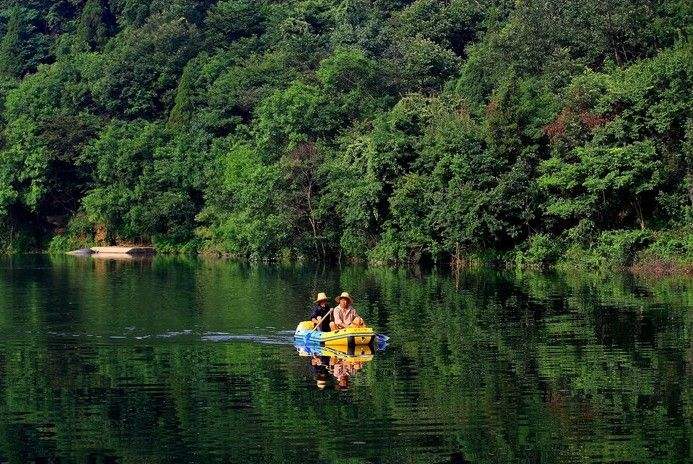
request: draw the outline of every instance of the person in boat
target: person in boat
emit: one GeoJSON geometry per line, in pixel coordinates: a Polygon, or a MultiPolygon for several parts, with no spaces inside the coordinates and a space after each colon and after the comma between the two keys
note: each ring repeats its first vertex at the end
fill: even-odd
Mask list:
{"type": "Polygon", "coordinates": [[[338,302],[338,306],[333,309],[332,320],[329,325],[330,325],[331,330],[337,330],[350,327],[364,327],[364,320],[360,317],[352,306],[353,300],[348,292],[343,292],[340,296],[336,298],[336,302],[338,302]]]}
{"type": "Polygon", "coordinates": [[[318,330],[322,332],[330,332],[330,317],[324,317],[331,311],[328,302],[328,298],[326,294],[320,291],[317,296],[311,315],[311,319],[314,324],[319,325],[318,330]]]}

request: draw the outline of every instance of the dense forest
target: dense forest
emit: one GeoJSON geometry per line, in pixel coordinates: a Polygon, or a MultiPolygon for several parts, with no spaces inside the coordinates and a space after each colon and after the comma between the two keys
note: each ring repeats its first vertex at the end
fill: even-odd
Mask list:
{"type": "Polygon", "coordinates": [[[456,262],[495,259],[528,267],[575,261],[590,266],[693,262],[693,132],[691,3],[684,0],[415,0],[0,0],[0,248],[5,252],[67,249],[95,243],[150,243],[163,252],[209,252],[248,258],[295,258],[356,260],[373,263],[456,262]]]}

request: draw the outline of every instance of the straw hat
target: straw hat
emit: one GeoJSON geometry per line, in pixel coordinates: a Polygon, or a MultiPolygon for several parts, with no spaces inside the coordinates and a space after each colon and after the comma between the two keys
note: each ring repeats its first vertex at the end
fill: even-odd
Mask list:
{"type": "Polygon", "coordinates": [[[328,299],[327,295],[323,292],[319,292],[315,301],[316,303],[324,300],[328,300],[328,299]]]}
{"type": "Polygon", "coordinates": [[[339,302],[342,298],[345,298],[349,300],[349,304],[353,304],[353,300],[349,293],[345,292],[342,293],[336,298],[335,299],[335,300],[338,304],[339,302]]]}

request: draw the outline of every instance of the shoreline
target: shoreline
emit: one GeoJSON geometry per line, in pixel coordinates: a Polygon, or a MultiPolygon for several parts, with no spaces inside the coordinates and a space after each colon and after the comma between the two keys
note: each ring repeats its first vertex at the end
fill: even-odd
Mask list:
{"type": "MultiPolygon", "coordinates": [[[[370,268],[415,269],[427,271],[440,270],[454,274],[465,270],[484,269],[503,271],[516,271],[535,272],[543,274],[579,272],[589,274],[601,274],[605,273],[626,274],[644,278],[693,277],[693,262],[677,261],[658,258],[650,258],[637,261],[630,265],[620,266],[605,264],[601,266],[590,266],[579,260],[567,260],[544,266],[530,265],[517,265],[512,260],[500,259],[479,259],[478,255],[472,255],[460,259],[461,264],[456,266],[451,262],[438,264],[424,265],[420,263],[380,263],[349,259],[342,262],[326,260],[310,260],[300,256],[291,258],[281,257],[259,259],[245,258],[230,254],[215,252],[198,252],[194,253],[163,251],[157,251],[152,255],[127,255],[131,260],[153,259],[157,257],[171,258],[182,257],[225,261],[229,260],[249,264],[308,264],[319,265],[333,264],[337,267],[346,266],[362,266],[370,268]]],[[[0,256],[8,257],[32,255],[87,257],[106,259],[112,258],[111,254],[100,257],[96,254],[80,256],[61,251],[36,250],[19,253],[0,253],[0,256]]]]}

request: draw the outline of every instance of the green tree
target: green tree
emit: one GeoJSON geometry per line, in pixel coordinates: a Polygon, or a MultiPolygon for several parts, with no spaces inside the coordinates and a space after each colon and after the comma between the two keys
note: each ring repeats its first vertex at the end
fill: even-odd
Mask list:
{"type": "Polygon", "coordinates": [[[589,74],[576,78],[569,94],[571,99],[569,106],[549,128],[555,145],[554,156],[543,164],[544,175],[539,178],[540,185],[551,194],[547,207],[548,214],[572,220],[572,224],[584,219],[594,221],[602,228],[632,226],[640,227],[665,225],[667,221],[683,219],[691,206],[684,180],[690,171],[690,162],[683,148],[691,107],[685,89],[691,84],[691,70],[684,47],[664,53],[624,70],[614,70],[612,74],[589,74]]]}
{"type": "Polygon", "coordinates": [[[263,7],[262,2],[255,2],[247,0],[223,0],[215,4],[207,13],[205,23],[208,40],[212,46],[220,46],[229,44],[244,37],[253,36],[251,35],[263,33],[263,7]]]}
{"type": "Polygon", "coordinates": [[[93,49],[102,47],[113,33],[115,26],[115,21],[107,5],[104,4],[103,0],[88,0],[83,8],[77,31],[78,40],[86,44],[88,48],[93,49]]]}
{"type": "Polygon", "coordinates": [[[162,16],[155,16],[140,29],[129,28],[108,43],[104,54],[99,57],[100,63],[92,68],[93,75],[89,76],[95,102],[111,116],[120,115],[130,118],[143,117],[151,119],[162,113],[166,114],[173,107],[175,92],[180,77],[187,62],[195,55],[198,42],[198,30],[183,18],[169,20],[162,16]]]}
{"type": "Polygon", "coordinates": [[[38,11],[20,6],[14,6],[2,12],[6,23],[0,42],[0,73],[7,77],[20,78],[36,70],[39,64],[49,60],[49,45],[46,35],[42,33],[39,22],[39,16],[38,11]]]}

